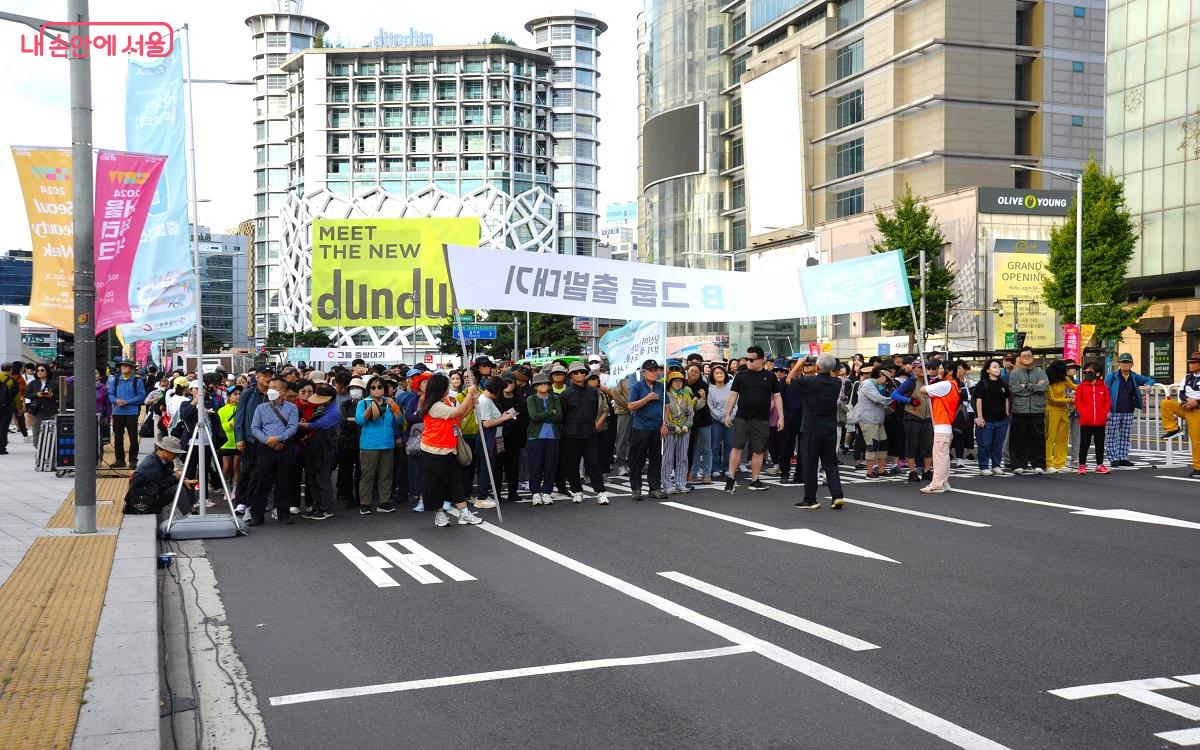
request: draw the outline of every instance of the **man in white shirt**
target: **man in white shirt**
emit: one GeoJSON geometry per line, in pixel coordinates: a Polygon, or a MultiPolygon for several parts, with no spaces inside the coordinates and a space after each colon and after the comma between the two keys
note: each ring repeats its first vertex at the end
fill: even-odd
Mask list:
{"type": "Polygon", "coordinates": [[[1188,360],[1188,371],[1179,387],[1179,401],[1164,399],[1160,405],[1161,420],[1164,430],[1163,439],[1168,439],[1180,433],[1179,417],[1183,418],[1187,425],[1191,447],[1192,467],[1191,478],[1200,478],[1200,351],[1191,355],[1188,360]]]}

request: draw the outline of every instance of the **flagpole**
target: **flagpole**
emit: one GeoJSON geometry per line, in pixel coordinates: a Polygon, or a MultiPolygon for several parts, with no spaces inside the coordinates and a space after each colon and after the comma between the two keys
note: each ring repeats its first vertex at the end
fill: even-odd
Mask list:
{"type": "MultiPolygon", "coordinates": [[[[486,430],[480,420],[476,401],[475,414],[477,424],[480,430],[482,449],[492,495],[496,508],[498,521],[503,523],[503,519],[499,496],[490,460],[490,454],[487,448],[487,439],[486,430]]],[[[460,313],[455,299],[452,304],[452,310],[454,319],[453,332],[459,343],[462,352],[464,367],[464,375],[469,385],[476,385],[473,371],[468,364],[466,342],[462,327],[460,313]]]]}

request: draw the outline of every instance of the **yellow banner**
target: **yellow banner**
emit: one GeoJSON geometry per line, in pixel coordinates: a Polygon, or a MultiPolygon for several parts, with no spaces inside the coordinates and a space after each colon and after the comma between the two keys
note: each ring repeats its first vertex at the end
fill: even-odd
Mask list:
{"type": "Polygon", "coordinates": [[[1080,326],[1081,336],[1081,347],[1087,345],[1095,335],[1096,324],[1085,324],[1080,326]]]}
{"type": "Polygon", "coordinates": [[[1000,305],[1006,317],[994,317],[993,346],[999,349],[1006,348],[1005,333],[1013,331],[1015,325],[1019,331],[1026,333],[1025,345],[1035,347],[1053,347],[1056,339],[1055,312],[1044,301],[1043,280],[1050,277],[1047,266],[1049,241],[1033,240],[1006,241],[997,239],[997,250],[993,253],[992,266],[993,296],[1000,305]]]}
{"type": "Polygon", "coordinates": [[[312,318],[314,326],[404,326],[442,324],[452,315],[453,297],[443,244],[477,246],[480,236],[479,218],[374,219],[314,219],[312,226],[312,318]]]}
{"type": "Polygon", "coordinates": [[[32,242],[32,286],[28,319],[69,332],[73,331],[74,298],[73,293],[73,217],[71,153],[70,149],[13,147],[12,151],[26,207],[32,242]]]}

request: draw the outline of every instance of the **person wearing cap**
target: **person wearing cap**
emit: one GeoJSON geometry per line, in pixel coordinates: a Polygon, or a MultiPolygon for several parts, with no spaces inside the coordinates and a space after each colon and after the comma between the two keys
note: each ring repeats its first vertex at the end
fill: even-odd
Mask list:
{"type": "Polygon", "coordinates": [[[139,438],[138,431],[138,416],[146,395],[146,388],[144,382],[134,374],[134,363],[124,358],[118,358],[117,363],[119,372],[108,378],[108,399],[112,406],[112,419],[113,441],[115,457],[114,468],[122,468],[126,466],[125,440],[128,435],[129,446],[128,455],[130,465],[136,465],[138,461],[139,438]]]}
{"type": "Polygon", "coordinates": [[[376,375],[367,382],[367,394],[357,405],[355,414],[356,420],[361,429],[359,444],[360,463],[362,470],[359,488],[359,511],[361,515],[371,515],[373,499],[378,495],[378,511],[384,513],[394,512],[395,506],[392,500],[393,479],[393,466],[396,437],[394,424],[402,419],[401,409],[394,399],[386,395],[386,383],[384,377],[376,375]]]}
{"type": "Polygon", "coordinates": [[[1200,478],[1200,351],[1189,356],[1187,367],[1188,371],[1181,382],[1177,384],[1179,400],[1165,399],[1160,404],[1161,421],[1165,433],[1161,437],[1164,441],[1182,432],[1178,421],[1181,417],[1186,423],[1191,450],[1192,466],[1191,478],[1200,478]]]}
{"type": "Polygon", "coordinates": [[[1009,375],[1008,382],[1012,397],[1009,443],[1014,473],[1021,474],[1028,472],[1040,475],[1045,473],[1046,451],[1046,400],[1049,387],[1049,379],[1044,369],[1035,365],[1032,347],[1025,346],[1018,351],[1017,366],[1009,375]]]}
{"type": "Polygon", "coordinates": [[[902,419],[904,456],[908,461],[909,465],[908,482],[933,481],[933,426],[928,398],[924,398],[918,393],[918,389],[925,384],[926,363],[918,357],[910,362],[911,374],[891,395],[892,400],[902,406],[896,410],[902,412],[902,419]],[[923,473],[918,471],[918,466],[923,466],[923,473]]]}
{"type": "Polygon", "coordinates": [[[252,434],[257,442],[254,476],[249,492],[251,520],[246,523],[251,526],[264,524],[267,501],[273,499],[278,521],[283,524],[293,524],[289,509],[300,501],[291,494],[291,483],[297,470],[296,462],[295,437],[298,430],[299,409],[285,399],[289,383],[278,375],[270,380],[265,399],[255,410],[251,427],[252,434]]]}
{"type": "Polygon", "coordinates": [[[252,428],[254,416],[258,407],[267,401],[267,396],[274,373],[273,368],[268,365],[256,370],[254,386],[242,393],[234,417],[236,448],[240,455],[240,465],[238,481],[234,491],[234,497],[238,499],[237,511],[244,514],[250,497],[250,486],[256,473],[260,446],[252,428]]]}
{"type": "Polygon", "coordinates": [[[557,361],[552,366],[549,372],[551,388],[555,394],[562,395],[565,390],[568,376],[568,368],[561,361],[557,361]]]}
{"type": "Polygon", "coordinates": [[[543,372],[533,376],[532,383],[534,391],[526,400],[530,423],[527,432],[527,470],[530,490],[533,494],[532,505],[553,505],[552,495],[558,471],[563,410],[562,400],[558,394],[553,393],[548,376],[543,372]]]}
{"type": "Polygon", "coordinates": [[[333,471],[336,465],[336,458],[340,413],[333,401],[336,395],[335,389],[324,382],[314,386],[313,394],[308,397],[308,402],[313,408],[311,416],[306,420],[302,419],[298,424],[302,443],[302,454],[306,476],[307,504],[309,508],[303,517],[313,520],[324,520],[333,516],[330,510],[335,498],[333,471]]]}
{"type": "Polygon", "coordinates": [[[641,364],[642,378],[631,385],[627,406],[633,416],[632,420],[629,453],[630,482],[633,501],[642,501],[642,472],[646,468],[651,497],[655,499],[666,499],[661,486],[662,470],[662,442],[668,432],[664,419],[665,387],[659,380],[660,366],[655,359],[647,359],[641,364]]]}
{"type": "Polygon", "coordinates": [[[696,406],[699,401],[688,387],[686,377],[681,371],[673,370],[667,376],[665,425],[667,432],[664,438],[662,468],[662,486],[667,494],[682,494],[690,491],[687,483],[689,464],[688,448],[691,438],[696,406]]]}
{"type": "Polygon", "coordinates": [[[1156,380],[1133,370],[1133,355],[1125,351],[1118,356],[1118,370],[1108,375],[1105,381],[1111,395],[1111,408],[1106,421],[1106,449],[1110,458],[1110,465],[1114,467],[1134,467],[1133,462],[1129,460],[1130,438],[1135,411],[1144,408],[1140,387],[1154,384],[1156,380]]]}
{"type": "Polygon", "coordinates": [[[314,370],[309,373],[309,379],[314,385],[326,383],[327,377],[323,371],[318,370],[314,370]]]}
{"type": "Polygon", "coordinates": [[[709,386],[702,369],[702,361],[697,354],[690,354],[685,372],[687,379],[687,386],[696,400],[688,451],[689,457],[690,476],[697,484],[706,485],[713,484],[710,476],[712,472],[712,449],[711,432],[713,421],[708,402],[709,386]]]}
{"type": "Polygon", "coordinates": [[[218,450],[222,465],[222,470],[228,486],[235,487],[239,478],[239,458],[234,421],[238,402],[244,389],[240,386],[228,387],[226,403],[217,410],[217,417],[222,429],[224,440],[221,440],[222,435],[215,435],[215,440],[221,444],[218,450]]]}
{"type": "MultiPolygon", "coordinates": [[[[125,502],[127,510],[132,506],[142,511],[157,514],[174,502],[176,491],[180,483],[180,476],[175,470],[175,460],[187,451],[176,437],[166,436],[154,441],[154,451],[140,460],[131,476],[125,502]]],[[[178,512],[182,515],[189,515],[195,506],[194,490],[198,482],[190,479],[184,481],[179,496],[178,512]]]]}
{"type": "Polygon", "coordinates": [[[359,458],[359,443],[361,428],[356,419],[357,405],[364,396],[366,384],[361,378],[355,377],[351,378],[349,372],[340,372],[337,377],[339,384],[345,380],[345,394],[337,406],[340,418],[337,459],[337,499],[348,511],[359,508],[358,487],[361,478],[361,466],[359,458]]]}
{"type": "Polygon", "coordinates": [[[572,502],[578,504],[583,502],[582,484],[579,475],[579,467],[581,458],[599,505],[608,505],[608,499],[600,466],[599,447],[602,419],[607,416],[607,408],[602,412],[600,408],[602,397],[596,389],[587,387],[588,367],[581,361],[574,361],[568,369],[571,381],[561,395],[563,414],[561,450],[562,456],[560,463],[564,470],[567,483],[571,492],[572,502]]]}
{"type": "Polygon", "coordinates": [[[769,439],[769,422],[772,405],[778,415],[776,429],[782,431],[787,427],[780,391],[780,380],[775,374],[766,371],[766,357],[762,348],[756,345],[748,348],[744,359],[746,366],[737,372],[730,387],[731,391],[725,407],[725,425],[733,427],[733,445],[729,460],[730,473],[725,484],[724,492],[733,493],[736,488],[736,477],[743,455],[743,449],[748,445],[751,456],[751,480],[747,488],[753,491],[762,491],[768,488],[759,478],[769,439]]]}

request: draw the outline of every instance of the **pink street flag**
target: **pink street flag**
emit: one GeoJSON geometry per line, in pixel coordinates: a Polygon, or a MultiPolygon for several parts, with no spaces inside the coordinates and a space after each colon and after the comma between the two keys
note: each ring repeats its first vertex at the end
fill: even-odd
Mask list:
{"type": "Polygon", "coordinates": [[[1081,364],[1080,357],[1081,352],[1080,327],[1076,324],[1063,324],[1064,338],[1064,360],[1081,364]]]}
{"type": "Polygon", "coordinates": [[[133,322],[129,303],[129,288],[131,272],[144,226],[166,158],[165,156],[98,150],[95,179],[94,241],[96,301],[96,334],[120,324],[133,322]]]}

